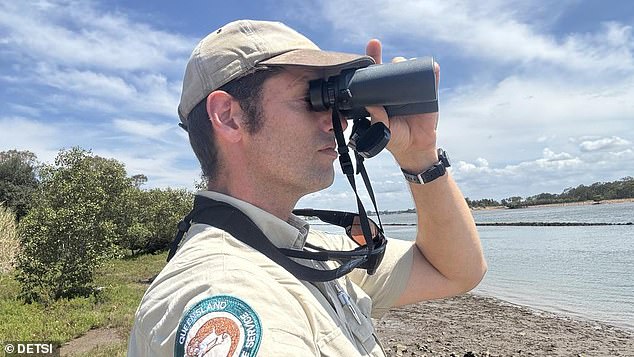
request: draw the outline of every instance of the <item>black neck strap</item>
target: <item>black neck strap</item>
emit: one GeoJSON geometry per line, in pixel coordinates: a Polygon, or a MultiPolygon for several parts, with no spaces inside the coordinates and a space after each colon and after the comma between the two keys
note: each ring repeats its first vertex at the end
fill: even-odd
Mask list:
{"type": "MultiPolygon", "coordinates": [[[[309,267],[292,260],[281,252],[265,235],[249,217],[238,209],[231,205],[198,195],[194,200],[194,208],[178,225],[178,232],[172,244],[167,260],[171,260],[176,252],[185,232],[189,230],[192,223],[202,223],[219,228],[227,232],[237,239],[257,250],[301,280],[315,282],[324,282],[333,280],[347,274],[366,261],[367,254],[361,254],[357,257],[343,261],[339,267],[329,270],[322,270],[309,267]]],[[[319,260],[329,260],[333,257],[323,256],[323,257],[311,255],[304,258],[319,260]]]]}
{"type": "MultiPolygon", "coordinates": [[[[336,104],[332,110],[332,122],[339,155],[339,159],[342,171],[347,178],[356,196],[360,223],[366,244],[371,252],[374,247],[369,223],[366,211],[360,198],[357,191],[354,175],[355,175],[350,156],[348,146],[346,145],[340,118],[340,114],[336,104]]],[[[362,175],[366,189],[368,192],[376,212],[380,229],[383,230],[371,184],[363,163],[363,158],[355,151],[355,156],[357,164],[357,172],[362,175]]],[[[365,118],[354,119],[355,125],[362,120],[368,120],[365,118]]],[[[356,130],[353,126],[353,132],[356,130]]]]}

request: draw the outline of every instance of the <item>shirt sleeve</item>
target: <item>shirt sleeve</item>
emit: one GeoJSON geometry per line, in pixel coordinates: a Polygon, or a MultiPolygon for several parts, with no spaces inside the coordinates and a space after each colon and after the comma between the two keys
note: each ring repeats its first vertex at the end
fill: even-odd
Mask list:
{"type": "Polygon", "coordinates": [[[369,275],[366,270],[360,269],[356,269],[348,275],[349,279],[362,288],[372,299],[372,318],[380,318],[385,312],[394,306],[396,302],[406,289],[413,263],[413,252],[414,246],[412,242],[395,239],[388,239],[388,243],[386,249],[383,259],[375,274],[369,275]]]}

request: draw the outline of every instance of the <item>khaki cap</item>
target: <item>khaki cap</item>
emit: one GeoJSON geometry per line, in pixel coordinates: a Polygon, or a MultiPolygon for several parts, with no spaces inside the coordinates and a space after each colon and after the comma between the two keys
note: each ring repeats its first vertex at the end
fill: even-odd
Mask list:
{"type": "Polygon", "coordinates": [[[375,62],[369,56],[323,51],[309,39],[287,26],[279,22],[240,20],[228,24],[205,37],[195,48],[186,67],[180,103],[178,109],[180,120],[186,125],[187,118],[192,109],[210,93],[232,80],[240,77],[259,65],[278,66],[296,66],[325,69],[330,71],[365,67],[375,62]]]}

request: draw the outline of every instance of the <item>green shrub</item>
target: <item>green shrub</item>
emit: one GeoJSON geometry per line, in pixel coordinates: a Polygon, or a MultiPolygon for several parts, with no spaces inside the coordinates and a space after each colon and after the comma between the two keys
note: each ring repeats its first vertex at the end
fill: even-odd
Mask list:
{"type": "Polygon", "coordinates": [[[176,232],[176,224],[192,209],[193,194],[185,190],[166,188],[168,189],[154,189],[146,191],[136,189],[131,195],[128,203],[129,221],[127,225],[127,233],[123,240],[119,243],[122,248],[130,250],[133,255],[141,253],[151,253],[168,248],[176,232]]]}
{"type": "Polygon", "coordinates": [[[123,164],[115,160],[101,158],[79,148],[59,152],[54,165],[44,165],[41,170],[41,194],[33,207],[20,223],[19,234],[22,248],[17,260],[18,275],[17,279],[21,284],[21,298],[28,302],[38,301],[47,304],[58,299],[90,295],[93,291],[93,280],[95,271],[103,259],[116,255],[115,243],[126,234],[125,219],[125,206],[133,186],[125,171],[123,164]]]}
{"type": "Polygon", "coordinates": [[[15,257],[19,248],[19,242],[17,232],[15,216],[11,209],[5,207],[4,204],[0,204],[0,275],[8,273],[12,270],[15,257]]]}

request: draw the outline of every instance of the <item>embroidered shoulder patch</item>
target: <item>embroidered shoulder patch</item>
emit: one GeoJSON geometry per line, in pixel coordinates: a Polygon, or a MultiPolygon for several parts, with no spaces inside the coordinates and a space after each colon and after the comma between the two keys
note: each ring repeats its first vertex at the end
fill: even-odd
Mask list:
{"type": "Polygon", "coordinates": [[[261,323],[258,316],[252,308],[243,301],[235,297],[226,295],[216,295],[202,300],[188,310],[183,317],[178,327],[175,344],[174,355],[178,357],[191,356],[234,356],[239,357],[256,356],[260,344],[262,333],[261,323]]]}

